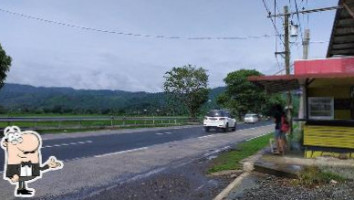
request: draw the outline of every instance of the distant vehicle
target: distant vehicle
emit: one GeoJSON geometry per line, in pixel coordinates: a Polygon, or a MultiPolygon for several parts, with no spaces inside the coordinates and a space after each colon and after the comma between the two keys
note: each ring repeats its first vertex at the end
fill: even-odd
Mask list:
{"type": "Polygon", "coordinates": [[[260,119],[258,115],[256,114],[246,114],[244,118],[244,122],[247,123],[255,123],[259,121],[260,119]]]}
{"type": "Polygon", "coordinates": [[[225,132],[227,132],[230,128],[233,132],[234,131],[236,130],[237,122],[235,118],[231,116],[229,112],[224,110],[212,110],[208,112],[208,113],[204,118],[203,124],[206,132],[209,132],[210,128],[220,128],[225,132]]]}

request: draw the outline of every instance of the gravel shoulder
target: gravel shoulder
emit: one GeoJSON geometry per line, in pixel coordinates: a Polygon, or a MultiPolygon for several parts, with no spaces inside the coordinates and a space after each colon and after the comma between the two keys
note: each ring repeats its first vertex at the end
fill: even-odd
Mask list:
{"type": "Polygon", "coordinates": [[[276,177],[276,176],[253,173],[249,181],[251,185],[245,186],[243,190],[235,193],[229,196],[230,200],[284,200],[309,200],[307,199],[316,200],[330,200],[334,199],[339,200],[354,200],[354,180],[348,180],[344,182],[335,184],[328,184],[311,188],[292,184],[292,179],[276,177]]]}
{"type": "Polygon", "coordinates": [[[125,183],[123,183],[86,199],[89,200],[104,200],[117,199],[138,200],[142,199],[147,200],[165,199],[172,200],[178,200],[182,199],[187,200],[199,200],[212,199],[228,185],[233,179],[233,177],[229,175],[209,177],[205,175],[210,161],[206,160],[197,160],[182,166],[172,166],[157,174],[144,178],[135,180],[125,183]]]}

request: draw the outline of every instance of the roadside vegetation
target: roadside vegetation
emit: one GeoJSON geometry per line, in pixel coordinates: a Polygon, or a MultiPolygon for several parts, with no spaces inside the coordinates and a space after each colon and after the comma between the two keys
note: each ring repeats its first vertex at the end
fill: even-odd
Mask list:
{"type": "Polygon", "coordinates": [[[268,134],[242,143],[237,145],[237,149],[236,150],[232,150],[228,152],[223,153],[213,160],[211,165],[209,169],[208,168],[208,173],[212,173],[227,170],[234,170],[241,169],[242,167],[240,163],[240,161],[256,153],[260,150],[262,149],[269,144],[269,139],[273,137],[272,134],[268,134]]]}
{"type": "Polygon", "coordinates": [[[183,106],[187,110],[190,117],[194,119],[196,118],[202,107],[208,100],[209,94],[208,82],[208,78],[207,71],[201,67],[198,68],[190,65],[188,65],[181,67],[175,67],[171,70],[166,72],[164,77],[165,81],[163,85],[165,93],[168,99],[169,104],[173,107],[179,107],[183,106]]]}
{"type": "Polygon", "coordinates": [[[282,95],[278,94],[267,94],[264,89],[248,81],[248,77],[253,76],[257,76],[262,75],[259,71],[255,70],[241,69],[242,70],[235,71],[228,74],[224,81],[226,85],[226,90],[217,99],[217,103],[222,106],[229,109],[232,113],[240,119],[247,113],[253,113],[262,114],[265,116],[270,116],[273,114],[271,109],[274,105],[279,104],[285,105],[285,99],[282,95]]]}
{"type": "Polygon", "coordinates": [[[345,178],[341,176],[331,172],[327,172],[323,171],[317,167],[315,166],[311,166],[306,168],[305,169],[300,175],[299,179],[296,179],[292,180],[292,184],[295,185],[299,185],[307,187],[314,187],[316,186],[330,183],[334,181],[337,182],[341,182],[345,181],[345,178]]]}

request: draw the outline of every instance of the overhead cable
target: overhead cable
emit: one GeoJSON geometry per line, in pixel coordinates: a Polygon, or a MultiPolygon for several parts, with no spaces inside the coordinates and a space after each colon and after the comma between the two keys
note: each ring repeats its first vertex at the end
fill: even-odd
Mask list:
{"type": "Polygon", "coordinates": [[[251,36],[237,36],[215,37],[208,37],[204,36],[196,37],[191,37],[173,36],[159,35],[155,35],[136,33],[126,32],[111,30],[97,28],[78,25],[51,20],[33,16],[21,13],[11,11],[0,8],[0,12],[1,12],[28,19],[62,26],[79,29],[87,31],[91,31],[104,33],[120,35],[136,37],[143,37],[148,38],[163,39],[178,40],[176,39],[197,40],[242,40],[255,39],[268,38],[277,36],[278,35],[273,35],[267,34],[251,36]]]}

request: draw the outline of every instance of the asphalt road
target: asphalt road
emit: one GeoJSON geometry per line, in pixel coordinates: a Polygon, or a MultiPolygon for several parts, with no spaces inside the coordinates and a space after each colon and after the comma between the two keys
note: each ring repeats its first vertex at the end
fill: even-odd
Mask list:
{"type": "MultiPolygon", "coordinates": [[[[135,132],[120,134],[107,134],[100,136],[92,136],[71,138],[44,140],[42,147],[42,159],[44,163],[51,155],[55,155],[58,160],[68,161],[78,159],[89,157],[100,156],[113,153],[117,153],[150,146],[175,141],[179,141],[192,138],[196,138],[206,136],[212,134],[228,134],[217,131],[212,131],[208,133],[205,132],[202,126],[196,127],[182,127],[160,130],[155,130],[153,129],[142,132],[135,132]]],[[[268,125],[272,123],[271,121],[264,121],[254,124],[238,124],[236,132],[239,130],[253,128],[268,125]]],[[[4,154],[0,152],[0,171],[3,171],[4,159],[4,154]]]]}

